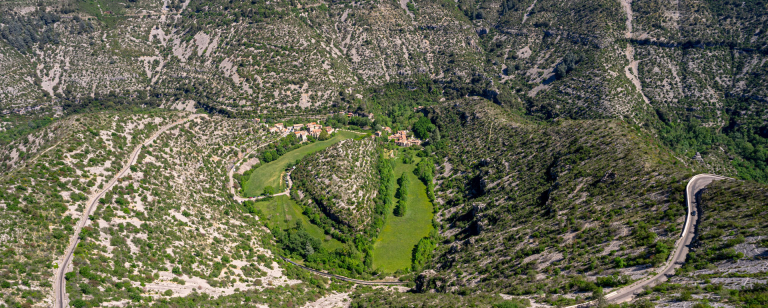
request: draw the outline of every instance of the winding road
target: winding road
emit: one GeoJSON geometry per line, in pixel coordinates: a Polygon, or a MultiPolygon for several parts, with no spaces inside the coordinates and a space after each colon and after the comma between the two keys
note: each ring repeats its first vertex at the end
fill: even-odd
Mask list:
{"type": "MultiPolygon", "coordinates": [[[[697,204],[697,197],[704,188],[712,182],[718,180],[730,179],[732,178],[709,174],[699,174],[691,178],[686,187],[686,195],[685,197],[688,208],[684,226],[680,238],[676,241],[675,246],[668,259],[658,272],[641,280],[610,293],[605,296],[607,301],[615,303],[620,303],[632,300],[637,294],[641,292],[647,287],[651,287],[666,280],[675,274],[675,270],[681,267],[687,256],[691,242],[692,242],[697,222],[697,216],[696,212],[697,204]]],[[[567,307],[579,307],[594,304],[592,302],[567,307]]]]}
{"type": "Polygon", "coordinates": [[[103,189],[96,194],[91,196],[86,204],[86,207],[75,229],[69,245],[59,264],[58,270],[54,279],[54,303],[53,307],[60,308],[68,306],[68,299],[66,295],[66,288],[65,275],[71,262],[73,257],[73,253],[79,242],[79,234],[87,223],[91,214],[96,207],[99,199],[117,183],[118,179],[126,175],[130,169],[130,166],[135,163],[142,147],[151,143],[162,133],[175,126],[197,117],[202,116],[208,116],[205,114],[194,114],[186,118],[164,126],[143,142],[136,147],[130,155],[127,164],[105,185],[103,189]]]}

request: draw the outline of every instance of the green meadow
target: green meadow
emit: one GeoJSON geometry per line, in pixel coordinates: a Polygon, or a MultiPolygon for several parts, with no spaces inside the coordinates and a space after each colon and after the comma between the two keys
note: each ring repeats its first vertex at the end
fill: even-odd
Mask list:
{"type": "Polygon", "coordinates": [[[311,236],[321,240],[324,247],[330,251],[343,246],[342,243],[337,240],[325,235],[323,230],[310,222],[309,218],[302,213],[302,207],[288,196],[277,196],[268,200],[257,202],[254,206],[261,211],[262,215],[258,218],[264,221],[280,227],[282,229],[286,229],[295,226],[297,221],[301,221],[304,228],[311,236]]]}
{"type": "Polygon", "coordinates": [[[395,168],[395,177],[399,178],[405,171],[410,178],[409,194],[406,213],[403,217],[398,217],[393,214],[391,208],[387,216],[386,222],[374,245],[374,251],[373,268],[390,273],[400,269],[410,268],[413,249],[420,240],[429,235],[432,229],[433,208],[426,194],[426,187],[413,172],[419,160],[418,156],[413,164],[403,164],[399,158],[395,168]]]}
{"type": "Polygon", "coordinates": [[[285,170],[289,164],[307,155],[324,149],[340,141],[358,136],[358,134],[345,131],[339,131],[335,136],[330,139],[323,141],[318,141],[301,147],[285,154],[276,160],[261,166],[254,171],[246,182],[245,187],[245,197],[254,197],[262,194],[266,186],[271,186],[275,188],[275,193],[283,192],[286,188],[285,183],[283,179],[285,170]]]}

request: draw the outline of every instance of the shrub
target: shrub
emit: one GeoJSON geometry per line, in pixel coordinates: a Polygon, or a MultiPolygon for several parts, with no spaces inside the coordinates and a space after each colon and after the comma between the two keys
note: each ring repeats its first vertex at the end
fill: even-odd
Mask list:
{"type": "Polygon", "coordinates": [[[412,268],[414,272],[418,271],[430,260],[432,256],[432,252],[435,246],[429,238],[422,238],[414,248],[412,254],[412,268]]]}
{"type": "Polygon", "coordinates": [[[623,275],[619,276],[618,274],[614,274],[614,275],[602,277],[596,277],[596,284],[603,287],[616,287],[628,284],[631,280],[628,275],[623,275]]]}
{"type": "Polygon", "coordinates": [[[582,61],[582,55],[575,54],[570,51],[568,51],[564,57],[561,63],[557,65],[555,69],[555,73],[558,79],[565,77],[569,73],[575,69],[578,63],[582,61]]]}
{"type": "Polygon", "coordinates": [[[680,301],[689,301],[692,299],[692,295],[691,292],[686,290],[686,291],[681,292],[681,293],[678,299],[680,301]]]}
{"type": "Polygon", "coordinates": [[[406,202],[405,201],[401,199],[402,200],[399,200],[393,212],[394,215],[400,217],[404,216],[406,212],[407,208],[406,202]]]}
{"type": "Polygon", "coordinates": [[[494,304],[492,308],[522,308],[530,306],[530,302],[526,299],[515,299],[513,300],[506,300],[499,303],[494,304]]]}
{"type": "Polygon", "coordinates": [[[87,304],[88,303],[81,299],[75,299],[70,303],[73,307],[78,308],[86,307],[87,304]]]}
{"type": "Polygon", "coordinates": [[[431,121],[426,117],[420,117],[418,121],[413,125],[413,130],[414,134],[417,138],[424,139],[429,138],[431,132],[435,129],[435,125],[431,123],[431,121]]]}

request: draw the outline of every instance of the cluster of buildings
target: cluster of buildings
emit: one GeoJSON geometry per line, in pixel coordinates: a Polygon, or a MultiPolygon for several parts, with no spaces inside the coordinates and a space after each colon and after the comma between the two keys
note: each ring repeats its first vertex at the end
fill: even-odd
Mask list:
{"type": "Polygon", "coordinates": [[[283,123],[277,123],[273,126],[269,128],[269,132],[286,133],[293,133],[295,136],[303,141],[307,140],[308,136],[312,136],[318,138],[323,131],[326,131],[329,135],[335,132],[336,130],[329,126],[324,127],[316,122],[305,124],[297,124],[290,126],[285,127],[283,123]]]}
{"type": "Polygon", "coordinates": [[[355,113],[350,112],[340,111],[339,114],[344,115],[345,115],[349,118],[353,117],[354,116],[361,117],[365,117],[372,121],[374,121],[374,115],[373,113],[357,112],[353,112],[355,113]]]}
{"type": "Polygon", "coordinates": [[[398,146],[409,147],[413,145],[421,145],[422,141],[414,137],[408,138],[408,130],[402,130],[392,134],[392,131],[390,127],[382,127],[382,130],[376,132],[374,136],[379,137],[384,136],[382,131],[386,131],[389,135],[387,139],[391,141],[393,140],[398,146]]]}
{"type": "MultiPolygon", "coordinates": [[[[413,145],[421,145],[422,141],[413,137],[409,138],[408,137],[407,135],[408,131],[406,130],[401,130],[396,133],[389,136],[388,139],[390,140],[394,140],[395,142],[398,146],[409,147],[413,145]]],[[[390,129],[387,127],[385,127],[385,130],[390,129]]]]}

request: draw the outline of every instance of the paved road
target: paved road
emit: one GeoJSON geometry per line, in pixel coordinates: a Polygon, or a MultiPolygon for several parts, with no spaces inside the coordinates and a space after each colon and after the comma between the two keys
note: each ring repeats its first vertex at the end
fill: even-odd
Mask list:
{"type": "Polygon", "coordinates": [[[654,285],[667,280],[670,276],[674,275],[676,269],[681,267],[685,261],[694,233],[699,213],[692,215],[696,210],[696,195],[700,193],[708,184],[716,180],[730,179],[731,178],[708,174],[700,174],[691,178],[686,187],[686,201],[688,209],[685,222],[681,236],[677,241],[669,259],[656,274],[645,279],[636,282],[606,295],[606,299],[610,302],[619,303],[628,301],[633,299],[635,295],[643,291],[645,287],[654,285]]]}
{"type": "Polygon", "coordinates": [[[369,285],[404,285],[409,282],[393,281],[368,281],[349,278],[320,271],[300,265],[293,261],[287,258],[278,255],[281,259],[294,265],[311,272],[326,277],[338,279],[344,281],[351,282],[356,284],[369,285]]]}
{"type": "Polygon", "coordinates": [[[65,276],[73,256],[73,253],[79,242],[79,234],[82,229],[87,223],[90,215],[96,207],[99,199],[117,183],[118,179],[127,174],[131,167],[136,161],[142,147],[151,143],[161,134],[171,128],[188,120],[201,116],[208,116],[204,114],[194,114],[186,118],[162,127],[150,137],[142,143],[137,146],[129,156],[128,162],[104,187],[101,191],[96,194],[91,196],[84,211],[80,220],[75,229],[69,245],[62,260],[59,264],[59,269],[54,280],[54,303],[53,307],[62,308],[68,306],[68,299],[66,295],[66,289],[65,276]]]}

